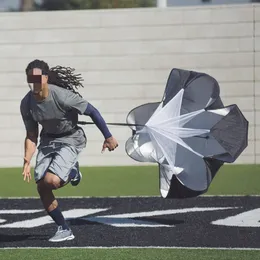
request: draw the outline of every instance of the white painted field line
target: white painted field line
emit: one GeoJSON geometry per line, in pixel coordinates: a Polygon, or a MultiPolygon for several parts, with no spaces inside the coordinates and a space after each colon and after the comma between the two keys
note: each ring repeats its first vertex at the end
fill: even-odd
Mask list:
{"type": "MultiPolygon", "coordinates": [[[[147,195],[143,196],[138,196],[132,195],[134,196],[56,196],[57,199],[78,199],[99,198],[163,198],[160,196],[151,196],[147,195]]],[[[211,197],[260,197],[260,194],[247,195],[243,195],[236,194],[232,195],[203,195],[196,198],[211,197]]],[[[33,196],[31,197],[0,197],[0,199],[39,199],[39,197],[33,196]]],[[[186,200],[189,199],[188,197],[186,200]]],[[[183,200],[185,199],[180,199],[183,200]]]]}
{"type": "Polygon", "coordinates": [[[235,247],[237,248],[227,247],[180,247],[174,246],[170,247],[166,246],[121,246],[115,247],[117,246],[112,247],[92,246],[87,246],[83,247],[8,247],[0,248],[0,250],[20,249],[52,249],[50,250],[57,249],[111,249],[109,250],[116,249],[176,249],[195,250],[227,250],[252,251],[260,251],[260,248],[243,248],[235,247]]]}

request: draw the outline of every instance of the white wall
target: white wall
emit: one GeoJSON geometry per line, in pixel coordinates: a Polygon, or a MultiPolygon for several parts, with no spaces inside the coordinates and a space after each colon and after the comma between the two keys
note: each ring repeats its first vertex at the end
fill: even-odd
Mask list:
{"type": "MultiPolygon", "coordinates": [[[[220,84],[222,97],[226,105],[237,103],[250,122],[249,137],[249,145],[237,162],[242,163],[251,163],[260,162],[260,117],[260,5],[230,5],[225,6],[154,9],[111,10],[89,11],[8,13],[0,13],[0,121],[0,140],[1,144],[0,157],[0,166],[20,166],[22,162],[24,134],[24,128],[19,113],[20,100],[28,90],[25,80],[24,69],[31,60],[37,58],[46,60],[50,66],[61,65],[75,67],[85,78],[85,87],[81,92],[85,98],[98,107],[107,122],[125,122],[125,118],[129,110],[142,103],[157,101],[161,99],[170,70],[175,67],[206,72],[216,78],[220,84]]],[[[138,164],[125,154],[124,144],[132,132],[126,127],[111,127],[112,132],[121,144],[116,152],[100,155],[103,137],[95,126],[85,127],[89,142],[80,159],[81,165],[111,165],[138,164]]]]}
{"type": "Polygon", "coordinates": [[[212,0],[204,1],[204,2],[201,0],[167,0],[168,7],[169,6],[191,6],[214,5],[221,5],[226,4],[224,5],[231,4],[245,4],[252,3],[252,0],[212,0]]]}

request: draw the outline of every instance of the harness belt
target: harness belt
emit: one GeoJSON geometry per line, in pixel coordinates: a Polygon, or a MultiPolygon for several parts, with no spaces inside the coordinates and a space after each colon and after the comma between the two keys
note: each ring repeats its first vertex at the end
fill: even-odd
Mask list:
{"type": "Polygon", "coordinates": [[[40,136],[44,136],[52,138],[59,138],[71,135],[75,133],[79,128],[80,127],[76,127],[74,128],[70,131],[58,134],[47,133],[42,131],[41,132],[40,136]]]}

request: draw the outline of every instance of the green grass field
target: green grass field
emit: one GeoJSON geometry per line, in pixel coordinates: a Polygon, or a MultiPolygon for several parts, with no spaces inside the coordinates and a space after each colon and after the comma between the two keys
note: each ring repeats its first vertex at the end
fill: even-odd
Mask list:
{"type": "Polygon", "coordinates": [[[200,250],[196,249],[192,250],[188,249],[147,249],[68,249],[64,250],[58,249],[26,249],[4,250],[0,251],[0,260],[24,260],[48,259],[77,260],[122,260],[192,260],[196,259],[199,260],[258,260],[260,256],[260,252],[256,251],[213,250],[200,250]]]}
{"type": "MultiPolygon", "coordinates": [[[[74,188],[70,184],[54,193],[58,196],[126,196],[130,195],[137,196],[155,196],[159,195],[158,170],[158,166],[144,166],[140,167],[134,166],[132,167],[97,167],[81,168],[83,176],[81,184],[74,188]]],[[[217,195],[223,194],[228,195],[251,195],[260,194],[260,165],[225,165],[218,173],[206,194],[217,195]]],[[[33,179],[29,184],[22,179],[22,169],[16,168],[2,168],[0,171],[1,180],[0,185],[0,197],[27,197],[38,196],[36,189],[36,186],[33,179]]]]}
{"type": "MultiPolygon", "coordinates": [[[[147,259],[151,260],[156,259],[170,259],[193,260],[195,259],[204,260],[208,259],[213,260],[226,260],[241,259],[245,260],[260,259],[260,251],[212,250],[200,250],[196,249],[192,250],[176,249],[69,249],[65,250],[57,249],[9,249],[7,250],[0,250],[0,260],[12,260],[16,259],[23,260],[46,259],[58,260],[101,259],[109,260],[120,259],[140,259],[142,260],[147,259]]],[[[82,168],[83,178],[82,183],[77,187],[67,186],[55,193],[58,197],[67,196],[147,196],[159,195],[158,176],[158,168],[155,166],[148,166],[138,167],[96,167],[82,168]]],[[[214,195],[255,195],[260,194],[260,165],[224,165],[215,178],[207,194],[214,195]]],[[[30,184],[23,182],[22,178],[21,169],[0,169],[1,182],[0,183],[0,197],[32,197],[37,196],[36,187],[33,179],[30,184]]]]}

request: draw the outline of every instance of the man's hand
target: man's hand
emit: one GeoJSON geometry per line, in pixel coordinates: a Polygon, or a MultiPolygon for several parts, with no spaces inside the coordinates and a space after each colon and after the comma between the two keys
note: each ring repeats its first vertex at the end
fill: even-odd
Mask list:
{"type": "Polygon", "coordinates": [[[102,154],[104,152],[107,147],[109,151],[112,151],[118,147],[118,143],[116,139],[112,136],[111,137],[106,139],[103,144],[102,150],[102,154]]]}
{"type": "Polygon", "coordinates": [[[26,178],[28,183],[29,183],[31,179],[31,171],[30,173],[31,168],[30,163],[27,161],[25,161],[24,164],[23,171],[22,175],[24,176],[24,181],[26,181],[26,178]]]}

